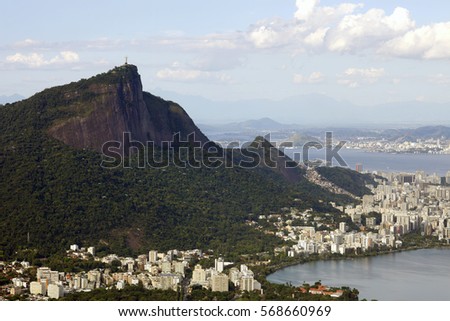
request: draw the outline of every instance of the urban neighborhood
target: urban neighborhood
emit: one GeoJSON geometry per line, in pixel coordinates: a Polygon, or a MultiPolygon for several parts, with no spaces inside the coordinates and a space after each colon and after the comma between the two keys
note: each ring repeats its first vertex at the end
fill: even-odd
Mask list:
{"type": "MultiPolygon", "coordinates": [[[[414,232],[421,237],[432,237],[442,244],[448,244],[450,239],[450,172],[443,178],[436,175],[428,175],[423,172],[409,173],[385,173],[377,172],[377,186],[370,186],[373,195],[363,195],[360,204],[343,206],[332,204],[339,214],[333,213],[314,213],[312,209],[303,211],[293,208],[282,208],[279,214],[261,215],[254,219],[248,220],[247,224],[268,234],[273,234],[284,240],[285,245],[274,249],[274,255],[285,255],[292,258],[309,256],[313,254],[356,255],[401,249],[403,245],[403,236],[414,232]]],[[[263,292],[262,286],[248,265],[229,262],[219,255],[197,249],[189,250],[172,250],[165,252],[154,250],[136,257],[123,257],[113,254],[98,256],[94,246],[82,247],[74,243],[66,252],[66,257],[78,260],[93,260],[111,267],[78,272],[67,272],[55,271],[46,266],[34,267],[28,261],[0,262],[0,273],[4,279],[9,275],[15,275],[7,283],[1,286],[1,298],[27,294],[26,300],[40,300],[59,299],[73,292],[88,292],[100,288],[121,290],[130,285],[141,285],[146,289],[157,289],[189,292],[195,286],[216,292],[228,292],[231,285],[240,291],[252,291],[263,292]],[[214,262],[214,266],[204,267],[198,262],[204,259],[214,262]]],[[[301,286],[300,291],[309,291],[313,294],[324,293],[338,298],[343,291],[331,291],[321,284],[306,290],[301,286]]],[[[266,262],[253,262],[258,265],[269,264],[270,260],[266,262]]]]}

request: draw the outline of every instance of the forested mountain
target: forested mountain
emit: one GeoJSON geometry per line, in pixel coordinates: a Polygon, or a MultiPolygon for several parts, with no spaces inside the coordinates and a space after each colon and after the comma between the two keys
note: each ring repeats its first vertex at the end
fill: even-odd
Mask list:
{"type": "MultiPolygon", "coordinates": [[[[283,207],[312,208],[317,211],[335,211],[327,203],[332,200],[342,203],[354,201],[348,197],[334,195],[303,179],[302,169],[298,168],[287,171],[261,166],[237,166],[244,158],[242,151],[222,150],[213,144],[207,145],[213,149],[200,154],[201,161],[210,166],[181,166],[178,161],[187,151],[171,150],[168,167],[141,166],[141,155],[152,154],[159,160],[167,152],[156,143],[173,139],[173,134],[180,133],[181,139],[187,139],[192,132],[202,145],[208,140],[179,105],[144,92],[136,66],[124,65],[106,73],[66,85],[47,89],[23,101],[3,106],[0,110],[0,256],[10,257],[20,249],[31,248],[44,255],[67,249],[68,244],[96,245],[99,250],[115,251],[121,254],[143,252],[150,249],[189,248],[211,248],[222,253],[248,253],[268,250],[280,240],[247,226],[244,222],[259,214],[277,212],[283,207]],[[132,138],[140,142],[155,141],[155,146],[145,149],[136,149],[126,161],[133,166],[100,166],[105,159],[101,152],[103,143],[110,140],[116,140],[123,143],[123,132],[130,132],[132,138]],[[206,157],[219,154],[234,166],[215,165],[206,157]]],[[[281,159],[289,161],[283,154],[277,154],[281,159]]]]}

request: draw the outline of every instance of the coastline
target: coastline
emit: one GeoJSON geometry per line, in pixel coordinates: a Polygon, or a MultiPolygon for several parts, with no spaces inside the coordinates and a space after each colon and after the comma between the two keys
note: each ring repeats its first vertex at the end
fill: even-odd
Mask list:
{"type": "Polygon", "coordinates": [[[274,265],[270,265],[266,266],[263,272],[262,276],[266,282],[274,284],[280,284],[271,282],[267,278],[268,276],[287,267],[320,261],[333,261],[346,260],[366,258],[398,253],[408,251],[413,251],[425,249],[446,249],[450,250],[450,244],[436,244],[434,245],[415,246],[403,247],[405,248],[392,249],[388,251],[373,252],[362,254],[348,255],[337,255],[327,254],[326,256],[314,255],[310,255],[305,257],[301,257],[297,258],[292,261],[283,261],[279,263],[274,265]]]}

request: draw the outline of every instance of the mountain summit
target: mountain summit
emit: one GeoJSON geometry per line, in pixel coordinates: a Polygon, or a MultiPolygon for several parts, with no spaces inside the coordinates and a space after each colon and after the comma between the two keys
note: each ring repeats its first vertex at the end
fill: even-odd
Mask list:
{"type": "Polygon", "coordinates": [[[141,79],[136,66],[127,64],[115,68],[110,71],[85,80],[46,90],[39,94],[47,100],[54,93],[59,96],[58,105],[52,107],[66,113],[65,117],[52,123],[48,129],[48,133],[53,137],[75,148],[84,148],[101,151],[103,144],[108,141],[116,141],[123,142],[123,133],[130,133],[132,139],[143,143],[151,141],[158,145],[163,141],[172,141],[174,134],[179,132],[182,139],[186,139],[188,135],[194,134],[196,140],[205,143],[208,139],[197,127],[182,107],[173,102],[162,99],[142,90],[141,79]]]}

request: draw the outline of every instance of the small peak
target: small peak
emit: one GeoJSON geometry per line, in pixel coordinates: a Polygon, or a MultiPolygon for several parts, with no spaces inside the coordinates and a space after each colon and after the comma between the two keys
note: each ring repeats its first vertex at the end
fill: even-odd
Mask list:
{"type": "Polygon", "coordinates": [[[138,69],[136,65],[126,63],[122,65],[114,68],[109,72],[119,72],[128,71],[132,71],[137,73],[138,71],[138,69]]]}
{"type": "Polygon", "coordinates": [[[262,142],[266,141],[265,137],[261,136],[256,136],[258,137],[255,137],[254,141],[257,142],[262,142]]]}
{"type": "Polygon", "coordinates": [[[256,148],[270,148],[274,146],[265,138],[266,137],[261,136],[257,136],[249,146],[249,147],[256,148]]]}
{"type": "Polygon", "coordinates": [[[107,73],[96,76],[102,78],[106,76],[107,79],[115,80],[120,79],[140,79],[140,75],[139,75],[137,66],[130,64],[123,64],[125,65],[118,66],[107,72],[107,73]]]}

